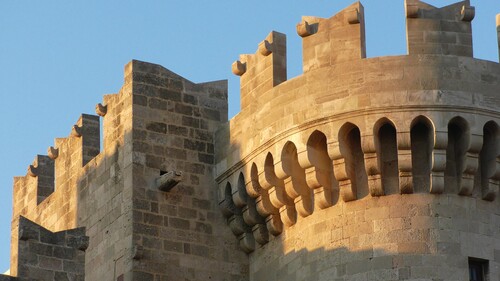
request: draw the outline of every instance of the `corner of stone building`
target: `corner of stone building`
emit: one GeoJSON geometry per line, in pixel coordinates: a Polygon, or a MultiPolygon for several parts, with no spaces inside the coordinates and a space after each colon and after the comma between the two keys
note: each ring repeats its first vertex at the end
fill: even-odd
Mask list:
{"type": "Polygon", "coordinates": [[[132,261],[132,271],[123,274],[124,280],[155,280],[168,277],[176,279],[203,280],[246,279],[248,275],[248,259],[243,252],[238,251],[235,239],[224,226],[225,222],[219,212],[216,202],[217,197],[214,178],[215,131],[228,120],[227,87],[227,80],[199,83],[192,82],[159,65],[134,60],[125,67],[125,83],[132,86],[132,157],[133,223],[132,227],[134,255],[132,261]],[[164,183],[169,175],[175,175],[176,182],[171,182],[174,186],[163,192],[159,185],[160,181],[164,183]]]}

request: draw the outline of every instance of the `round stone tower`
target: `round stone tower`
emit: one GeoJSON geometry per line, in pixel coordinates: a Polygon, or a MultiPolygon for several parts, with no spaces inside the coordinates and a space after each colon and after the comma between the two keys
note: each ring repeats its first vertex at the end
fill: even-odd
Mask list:
{"type": "Polygon", "coordinates": [[[471,23],[474,17],[474,9],[467,0],[440,9],[419,1],[406,0],[408,55],[366,58],[363,5],[357,2],[330,18],[304,17],[297,27],[297,32],[303,39],[303,74],[286,82],[286,37],[275,31],[259,44],[255,54],[243,55],[232,66],[233,72],[241,77],[241,112],[216,134],[216,175],[219,188],[219,205],[241,247],[249,256],[250,280],[469,280],[469,274],[488,280],[500,280],[500,204],[498,199],[500,172],[500,68],[498,63],[473,58],[471,23]]]}

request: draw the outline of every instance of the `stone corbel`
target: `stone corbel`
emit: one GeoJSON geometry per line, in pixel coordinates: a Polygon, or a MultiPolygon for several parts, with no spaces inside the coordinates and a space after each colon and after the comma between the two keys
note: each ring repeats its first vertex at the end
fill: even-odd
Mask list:
{"type": "Polygon", "coordinates": [[[411,146],[410,135],[410,131],[404,132],[397,132],[398,159],[399,183],[399,189],[401,194],[408,194],[413,193],[413,186],[412,163],[411,146]]]}
{"type": "Polygon", "coordinates": [[[278,209],[285,205],[289,205],[293,204],[292,201],[285,192],[284,183],[283,181],[278,179],[273,171],[265,171],[259,175],[259,183],[264,189],[268,191],[270,201],[273,206],[278,209]]]}
{"type": "Polygon", "coordinates": [[[243,215],[243,218],[246,224],[250,226],[253,226],[257,224],[263,224],[264,220],[262,216],[258,213],[256,206],[255,200],[251,200],[247,205],[243,207],[242,211],[243,215]]]}
{"type": "Polygon", "coordinates": [[[240,248],[246,253],[248,254],[254,251],[255,249],[255,240],[251,232],[245,232],[238,237],[239,241],[240,248]]]}
{"type": "Polygon", "coordinates": [[[272,214],[266,218],[266,226],[269,231],[273,236],[277,236],[281,234],[283,231],[283,222],[282,222],[279,214],[272,214]]]}
{"type": "Polygon", "coordinates": [[[297,220],[297,213],[294,205],[283,205],[279,210],[280,214],[280,218],[284,225],[288,227],[289,227],[295,224],[297,220]]]}
{"type": "Polygon", "coordinates": [[[255,241],[261,245],[264,245],[269,242],[269,232],[265,224],[257,224],[252,227],[253,238],[254,236],[255,241]]]}
{"type": "MultiPolygon", "coordinates": [[[[262,188],[259,183],[259,181],[251,176],[250,177],[250,181],[247,182],[245,186],[246,191],[249,197],[256,198],[261,195],[262,189],[262,188]]],[[[258,173],[256,170],[255,174],[257,175],[258,173]]]]}
{"type": "Polygon", "coordinates": [[[321,209],[327,208],[333,205],[332,182],[333,172],[333,168],[331,165],[331,161],[326,154],[325,157],[329,163],[326,167],[317,167],[312,164],[310,160],[308,154],[306,150],[298,154],[299,163],[301,167],[305,170],[305,178],[307,186],[313,191],[314,204],[321,209]]]}
{"type": "Polygon", "coordinates": [[[432,160],[430,189],[430,193],[436,194],[440,194],[444,192],[444,174],[446,167],[446,152],[448,141],[448,135],[446,131],[435,131],[435,141],[432,153],[432,160]]]}
{"type": "Polygon", "coordinates": [[[459,179],[458,194],[467,196],[472,194],[474,186],[474,180],[479,164],[479,154],[483,143],[483,139],[481,135],[472,133],[470,137],[470,142],[469,147],[466,153],[462,169],[462,175],[458,174],[457,177],[461,177],[461,181],[459,179]]]}
{"type": "Polygon", "coordinates": [[[357,199],[357,195],[356,191],[353,186],[347,172],[346,167],[345,159],[340,152],[339,144],[338,142],[332,145],[332,149],[328,149],[331,158],[333,162],[334,174],[336,179],[339,183],[339,188],[341,197],[345,202],[352,201],[357,199]]]}
{"type": "Polygon", "coordinates": [[[258,212],[261,216],[266,217],[271,214],[278,214],[278,209],[272,205],[271,201],[270,203],[269,195],[266,190],[264,190],[261,196],[257,197],[255,201],[256,203],[256,208],[258,212]]]}
{"type": "Polygon", "coordinates": [[[375,145],[374,135],[363,135],[361,138],[361,143],[364,156],[365,169],[367,173],[368,179],[368,185],[371,196],[381,196],[385,194],[382,185],[381,174],[380,170],[378,157],[375,145]]]}
{"type": "Polygon", "coordinates": [[[492,175],[487,179],[486,180],[486,185],[482,187],[482,198],[483,200],[492,201],[498,196],[500,184],[500,157],[497,156],[496,159],[495,163],[493,167],[492,175]]]}
{"type": "Polygon", "coordinates": [[[228,220],[228,224],[231,230],[235,236],[238,236],[246,232],[248,227],[245,223],[242,216],[240,215],[231,215],[228,220]]]}

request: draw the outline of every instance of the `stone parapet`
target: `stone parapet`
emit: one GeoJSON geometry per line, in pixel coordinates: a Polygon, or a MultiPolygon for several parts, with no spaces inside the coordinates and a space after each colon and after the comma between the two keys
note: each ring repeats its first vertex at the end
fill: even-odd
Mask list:
{"type": "Polygon", "coordinates": [[[472,57],[473,53],[472,38],[472,30],[471,23],[475,15],[475,8],[471,6],[469,0],[463,1],[441,8],[437,8],[424,2],[417,0],[406,0],[407,37],[408,51],[409,54],[433,54],[463,56],[472,57]]]}
{"type": "MultiPolygon", "coordinates": [[[[260,104],[250,110],[245,108],[216,133],[216,141],[228,145],[216,150],[216,180],[219,186],[219,205],[242,250],[250,254],[251,267],[259,268],[261,259],[266,260],[272,248],[284,241],[301,244],[299,237],[290,238],[290,232],[306,229],[298,223],[327,220],[322,214],[330,209],[347,208],[359,201],[370,202],[386,197],[396,198],[426,195],[439,201],[454,198],[487,205],[493,216],[497,215],[500,172],[499,124],[500,118],[498,92],[500,85],[500,64],[472,58],[471,22],[474,16],[474,9],[467,0],[440,9],[419,1],[406,1],[408,52],[406,56],[364,58],[363,8],[358,2],[327,20],[306,16],[296,29],[304,44],[304,74],[258,93],[260,104]]],[[[273,271],[266,266],[261,279],[251,274],[251,280],[260,280],[273,271]]],[[[289,280],[307,280],[297,276],[289,280]]],[[[394,254],[405,251],[401,250],[391,250],[394,254]]],[[[345,230],[331,229],[331,233],[345,230]]],[[[284,274],[276,278],[286,279],[284,274]]]]}

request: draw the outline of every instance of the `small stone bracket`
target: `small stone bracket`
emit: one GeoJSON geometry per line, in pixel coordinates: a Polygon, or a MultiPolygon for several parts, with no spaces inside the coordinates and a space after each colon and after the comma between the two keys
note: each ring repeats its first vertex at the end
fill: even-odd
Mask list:
{"type": "Polygon", "coordinates": [[[296,29],[298,35],[303,38],[314,34],[318,32],[318,23],[314,23],[310,24],[308,21],[304,20],[301,21],[301,22],[297,24],[296,29]]]}
{"type": "Polygon", "coordinates": [[[358,9],[353,9],[346,12],[346,17],[349,24],[359,24],[361,21],[361,17],[358,9]]]}
{"type": "Polygon", "coordinates": [[[260,43],[259,44],[258,49],[260,54],[267,56],[271,54],[272,52],[272,48],[273,46],[269,41],[265,40],[264,40],[260,43]]]}
{"type": "Polygon", "coordinates": [[[32,165],[29,165],[27,171],[28,175],[32,177],[37,177],[38,175],[38,168],[32,165]]]}
{"type": "Polygon", "coordinates": [[[408,4],[406,8],[406,17],[409,18],[418,18],[419,16],[419,10],[420,10],[417,4],[408,4]]]}
{"type": "Polygon", "coordinates": [[[238,76],[242,76],[246,71],[247,70],[246,63],[240,62],[242,61],[236,60],[232,65],[232,70],[233,74],[237,75],[238,76]]]}
{"type": "Polygon", "coordinates": [[[78,138],[82,136],[82,127],[78,126],[79,125],[74,125],[72,128],[71,132],[71,136],[75,137],[79,137],[78,138]]]}
{"type": "Polygon", "coordinates": [[[48,149],[47,153],[49,158],[53,160],[57,159],[59,155],[59,149],[57,148],[53,148],[55,147],[50,146],[48,149]]]}
{"type": "Polygon", "coordinates": [[[107,111],[107,105],[103,105],[100,103],[98,103],[95,108],[95,110],[96,114],[102,117],[104,117],[106,115],[107,111]]]}
{"type": "Polygon", "coordinates": [[[158,177],[155,181],[156,188],[157,188],[162,191],[167,192],[171,190],[174,187],[181,181],[182,181],[182,172],[178,171],[170,171],[158,177]]]}
{"type": "Polygon", "coordinates": [[[471,6],[467,6],[463,5],[460,14],[460,20],[468,22],[470,22],[474,19],[475,15],[475,7],[471,6]]]}

